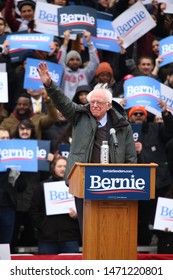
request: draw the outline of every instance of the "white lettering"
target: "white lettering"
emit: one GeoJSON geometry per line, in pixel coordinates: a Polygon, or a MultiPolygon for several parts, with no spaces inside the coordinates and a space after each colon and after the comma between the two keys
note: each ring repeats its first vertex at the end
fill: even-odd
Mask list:
{"type": "Polygon", "coordinates": [[[103,178],[102,181],[100,176],[96,176],[92,175],[90,176],[91,182],[90,189],[98,188],[109,189],[136,189],[141,190],[145,188],[145,183],[144,179],[140,178],[137,179],[136,180],[134,174],[133,176],[132,174],[130,179],[126,178],[103,178]]]}
{"type": "Polygon", "coordinates": [[[110,38],[111,38],[116,40],[117,38],[116,32],[112,30],[103,29],[99,28],[97,28],[97,37],[110,38]]]}
{"type": "Polygon", "coordinates": [[[82,14],[68,14],[64,13],[60,15],[60,23],[58,23],[62,25],[65,24],[75,22],[80,22],[84,23],[82,22],[88,23],[92,25],[95,25],[95,19],[92,15],[91,17],[88,13],[86,15],[82,14]]]}
{"type": "Polygon", "coordinates": [[[162,46],[162,55],[169,54],[167,53],[172,53],[173,51],[173,44],[168,44],[170,45],[166,44],[162,46]]]}
{"type": "Polygon", "coordinates": [[[14,158],[12,159],[18,158],[22,158],[20,159],[25,158],[32,159],[34,155],[34,152],[33,151],[29,149],[27,151],[26,147],[23,147],[23,149],[0,149],[0,154],[1,160],[4,160],[10,158],[14,158]]]}
{"type": "MultiPolygon", "coordinates": [[[[40,79],[39,76],[38,71],[37,73],[37,68],[33,66],[30,66],[29,71],[29,76],[32,80],[32,78],[35,79],[40,79]]],[[[54,72],[50,72],[49,70],[49,73],[53,81],[58,82],[59,80],[59,74],[55,72],[55,70],[52,71],[54,72]]]]}
{"type": "Polygon", "coordinates": [[[48,36],[40,35],[34,35],[30,36],[24,35],[11,35],[10,39],[14,41],[42,41],[47,42],[49,41],[49,37],[48,36]]]}
{"type": "Polygon", "coordinates": [[[127,97],[129,97],[140,94],[149,94],[159,99],[160,99],[160,94],[159,90],[154,87],[156,86],[149,86],[142,85],[138,86],[128,86],[127,89],[127,97]]]}

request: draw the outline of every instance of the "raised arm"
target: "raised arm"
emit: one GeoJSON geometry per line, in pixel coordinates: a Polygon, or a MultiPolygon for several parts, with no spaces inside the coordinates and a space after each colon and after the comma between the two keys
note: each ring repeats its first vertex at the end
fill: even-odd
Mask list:
{"type": "Polygon", "coordinates": [[[47,66],[46,62],[40,62],[37,69],[40,79],[44,85],[48,94],[51,98],[55,106],[63,115],[68,121],[72,122],[75,115],[76,108],[79,106],[73,102],[66,96],[61,88],[53,81],[52,80],[48,70],[48,66],[47,66]]]}
{"type": "Polygon", "coordinates": [[[46,62],[40,62],[38,66],[37,71],[40,77],[40,79],[44,85],[44,86],[48,88],[49,87],[50,87],[52,82],[51,77],[48,70],[48,66],[47,66],[46,62]]]}

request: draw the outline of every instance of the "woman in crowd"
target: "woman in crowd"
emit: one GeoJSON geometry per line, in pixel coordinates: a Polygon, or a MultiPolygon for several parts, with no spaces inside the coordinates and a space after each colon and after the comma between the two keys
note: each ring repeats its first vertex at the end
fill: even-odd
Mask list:
{"type": "Polygon", "coordinates": [[[55,182],[59,182],[64,181],[64,173],[66,168],[67,160],[65,157],[59,155],[55,155],[54,159],[51,166],[51,177],[41,183],[37,188],[34,193],[31,210],[31,214],[33,221],[34,226],[38,229],[38,250],[39,254],[48,254],[71,253],[76,253],[79,251],[79,247],[80,233],[79,228],[76,211],[74,209],[70,209],[70,213],[68,214],[46,215],[45,201],[44,192],[44,183],[55,182]]]}

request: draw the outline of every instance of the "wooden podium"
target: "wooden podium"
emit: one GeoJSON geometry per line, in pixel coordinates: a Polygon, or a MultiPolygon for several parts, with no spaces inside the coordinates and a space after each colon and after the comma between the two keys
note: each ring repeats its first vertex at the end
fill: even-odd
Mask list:
{"type": "MultiPolygon", "coordinates": [[[[137,259],[137,236],[138,200],[88,200],[84,199],[83,233],[83,260],[133,260],[137,259]]],[[[79,198],[84,198],[85,190],[85,169],[88,165],[94,168],[98,166],[120,167],[149,167],[150,173],[150,198],[155,198],[155,176],[157,164],[152,163],[150,164],[98,164],[89,164],[75,163],[68,176],[69,182],[69,192],[79,198]]]]}

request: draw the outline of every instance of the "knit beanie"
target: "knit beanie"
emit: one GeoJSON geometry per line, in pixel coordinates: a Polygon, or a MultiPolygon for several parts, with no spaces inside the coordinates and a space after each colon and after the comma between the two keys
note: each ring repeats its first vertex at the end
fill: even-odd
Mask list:
{"type": "Polygon", "coordinates": [[[128,115],[129,119],[133,114],[134,112],[139,111],[143,112],[146,118],[147,116],[147,112],[143,106],[133,106],[129,111],[128,115]]]}
{"type": "Polygon", "coordinates": [[[80,55],[77,51],[73,50],[72,50],[68,52],[66,56],[66,64],[68,64],[69,60],[74,57],[75,57],[79,58],[80,62],[80,64],[82,64],[82,60],[80,55]]]}
{"type": "Polygon", "coordinates": [[[96,76],[98,76],[102,73],[105,72],[110,73],[113,77],[113,71],[111,65],[107,62],[101,62],[96,71],[96,76]]]}

